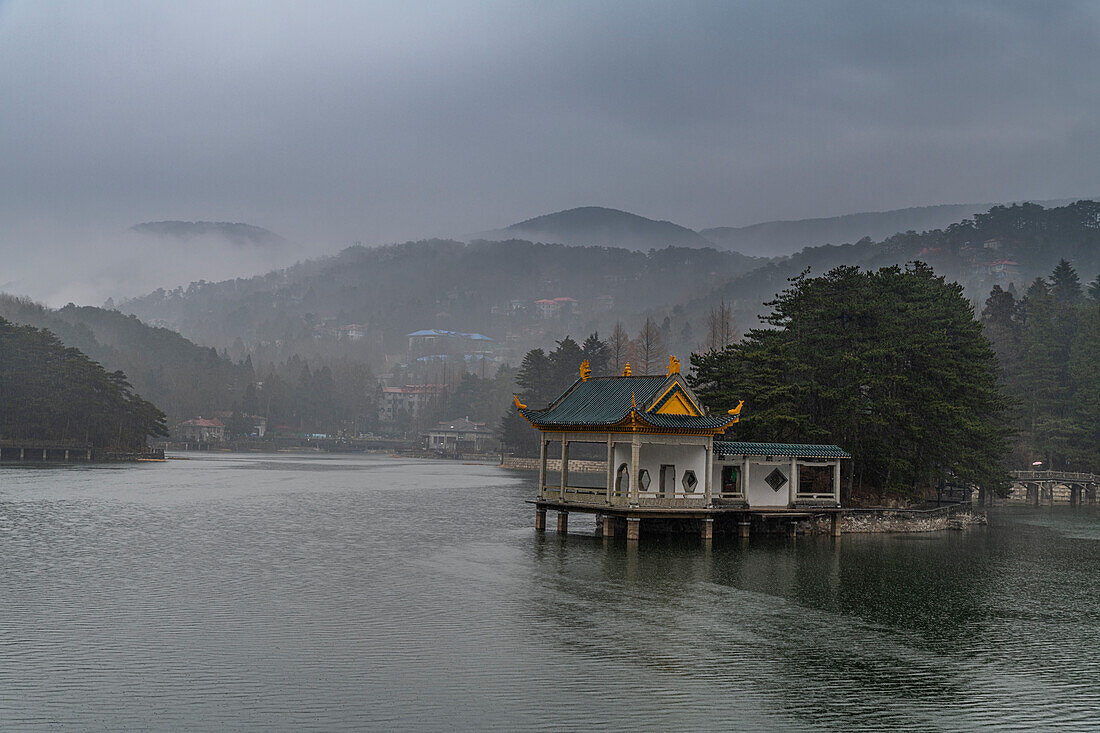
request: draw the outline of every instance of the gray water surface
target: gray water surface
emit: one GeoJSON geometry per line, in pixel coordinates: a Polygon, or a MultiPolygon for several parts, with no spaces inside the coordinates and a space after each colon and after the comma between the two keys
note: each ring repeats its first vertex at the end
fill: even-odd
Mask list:
{"type": "Polygon", "coordinates": [[[521,729],[975,730],[1100,729],[1100,522],[1094,508],[997,512],[987,529],[934,534],[717,540],[709,551],[695,541],[645,541],[635,550],[591,538],[592,524],[572,518],[569,537],[533,532],[534,475],[479,465],[363,456],[190,454],[188,460],[117,467],[0,469],[0,729],[172,730],[521,729]]]}

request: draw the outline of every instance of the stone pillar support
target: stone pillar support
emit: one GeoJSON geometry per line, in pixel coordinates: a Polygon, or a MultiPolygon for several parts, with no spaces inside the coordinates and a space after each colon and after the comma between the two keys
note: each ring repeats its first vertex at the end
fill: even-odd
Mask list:
{"type": "Polygon", "coordinates": [[[711,517],[706,517],[702,520],[701,529],[701,539],[705,541],[710,541],[713,537],[714,519],[711,517]]]}
{"type": "Polygon", "coordinates": [[[609,538],[614,536],[614,525],[615,527],[614,517],[605,514],[602,518],[602,536],[605,538],[609,538]]]}
{"type": "Polygon", "coordinates": [[[567,534],[568,528],[568,511],[559,511],[557,515],[557,532],[562,535],[567,534]]]}
{"type": "Polygon", "coordinates": [[[738,523],[738,536],[744,539],[748,539],[750,535],[751,521],[748,517],[742,517],[738,523]]]}
{"type": "Polygon", "coordinates": [[[640,519],[635,517],[628,517],[626,520],[626,538],[628,542],[636,542],[639,540],[640,528],[640,519]]]}
{"type": "Polygon", "coordinates": [[[545,532],[546,516],[546,509],[542,508],[537,508],[536,513],[535,528],[537,532],[545,532]]]}
{"type": "Polygon", "coordinates": [[[840,512],[834,512],[831,516],[831,535],[834,537],[841,537],[841,517],[840,512]]]}

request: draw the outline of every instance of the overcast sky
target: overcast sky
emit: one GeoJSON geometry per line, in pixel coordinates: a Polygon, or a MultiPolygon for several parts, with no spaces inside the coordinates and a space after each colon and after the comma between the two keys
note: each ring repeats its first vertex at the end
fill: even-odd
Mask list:
{"type": "MultiPolygon", "coordinates": [[[[1100,195],[1100,15],[1097,3],[788,3],[412,2],[366,3],[98,2],[50,3],[0,0],[0,249],[7,255],[68,254],[75,260],[93,256],[134,222],[168,219],[241,221],[265,226],[313,251],[334,250],[358,240],[371,243],[481,231],[576,205],[604,205],[697,228],[935,204],[1100,195]]],[[[56,301],[41,271],[15,267],[0,286],[56,301]]]]}

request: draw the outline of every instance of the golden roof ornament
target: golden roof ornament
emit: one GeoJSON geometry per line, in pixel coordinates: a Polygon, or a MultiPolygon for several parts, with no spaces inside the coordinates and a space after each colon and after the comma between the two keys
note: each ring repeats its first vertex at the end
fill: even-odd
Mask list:
{"type": "Polygon", "coordinates": [[[631,375],[631,370],[630,363],[626,362],[624,370],[622,376],[626,377],[630,377],[631,375]]]}
{"type": "Polygon", "coordinates": [[[727,411],[727,414],[734,418],[733,423],[739,422],[739,416],[744,404],[744,400],[740,400],[737,406],[732,409],[727,411]]]}
{"type": "Polygon", "coordinates": [[[680,373],[680,361],[675,355],[669,355],[669,364],[667,373],[669,377],[670,376],[680,373]]]}
{"type": "Polygon", "coordinates": [[[513,394],[513,398],[516,408],[521,410],[527,408],[527,406],[519,401],[517,396],[513,394]]]}
{"type": "Polygon", "coordinates": [[[591,375],[590,361],[586,359],[580,364],[580,375],[581,381],[587,381],[591,375]]]}

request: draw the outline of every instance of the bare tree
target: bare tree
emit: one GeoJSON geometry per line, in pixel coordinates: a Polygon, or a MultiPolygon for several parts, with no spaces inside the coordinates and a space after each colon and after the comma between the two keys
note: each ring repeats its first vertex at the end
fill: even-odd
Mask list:
{"type": "Polygon", "coordinates": [[[639,368],[636,372],[640,375],[650,374],[651,367],[657,367],[666,355],[665,348],[659,327],[649,317],[640,331],[636,340],[636,349],[639,368]]]}
{"type": "Polygon", "coordinates": [[[616,375],[621,374],[629,357],[629,352],[630,340],[627,332],[621,322],[616,322],[614,329],[607,342],[608,348],[608,361],[611,373],[616,375]]]}
{"type": "Polygon", "coordinates": [[[736,330],[733,323],[732,312],[732,307],[724,302],[724,298],[718,306],[712,306],[708,316],[708,333],[704,346],[707,351],[724,349],[736,340],[736,330]]]}

